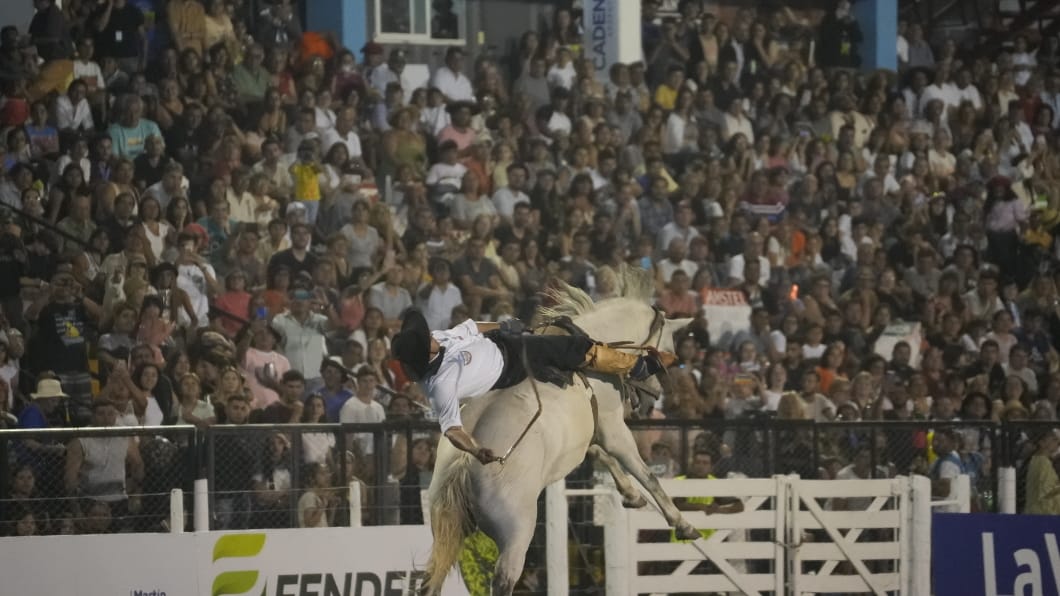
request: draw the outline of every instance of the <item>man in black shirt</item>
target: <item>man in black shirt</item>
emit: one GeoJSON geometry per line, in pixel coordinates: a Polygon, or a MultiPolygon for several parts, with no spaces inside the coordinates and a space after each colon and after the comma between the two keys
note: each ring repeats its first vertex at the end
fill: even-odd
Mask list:
{"type": "Polygon", "coordinates": [[[304,223],[297,223],[291,226],[291,248],[277,252],[270,259],[268,265],[268,274],[271,278],[276,269],[282,266],[286,266],[290,272],[292,281],[303,272],[311,276],[316,266],[318,260],[316,255],[309,251],[309,243],[311,239],[311,231],[308,225],[304,223]]]}
{"type": "Polygon", "coordinates": [[[131,74],[139,71],[143,71],[148,53],[144,17],[139,8],[128,3],[128,0],[103,0],[93,16],[94,29],[96,33],[96,44],[101,56],[116,58],[121,69],[131,74]]]}
{"type": "Polygon", "coordinates": [[[98,323],[103,317],[102,309],[98,304],[83,296],[81,287],[66,267],[59,270],[52,278],[52,282],[35,302],[27,309],[27,319],[37,322],[37,331],[29,353],[32,368],[38,375],[48,369],[57,375],[65,391],[70,397],[71,412],[75,422],[86,423],[91,415],[92,389],[88,366],[88,346],[86,337],[91,323],[98,323]]]}
{"type": "MultiPolygon", "coordinates": [[[[241,529],[247,526],[251,494],[260,487],[262,463],[261,456],[264,450],[264,444],[259,435],[247,431],[237,432],[220,432],[215,435],[213,450],[215,454],[214,471],[210,489],[215,492],[216,529],[241,529]]],[[[225,407],[226,422],[230,425],[245,425],[248,421],[251,409],[249,398],[242,394],[235,394],[228,397],[225,407]]]]}
{"type": "Polygon", "coordinates": [[[33,0],[37,11],[32,20],[28,30],[32,43],[36,46],[38,55],[46,61],[61,59],[68,59],[72,53],[70,37],[66,21],[59,7],[55,5],[54,0],[33,0]]]}

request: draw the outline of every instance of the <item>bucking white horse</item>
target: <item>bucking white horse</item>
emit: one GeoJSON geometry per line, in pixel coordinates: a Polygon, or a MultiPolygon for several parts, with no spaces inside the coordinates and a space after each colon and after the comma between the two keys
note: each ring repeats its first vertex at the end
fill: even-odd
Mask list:
{"type": "MultiPolygon", "coordinates": [[[[429,594],[439,594],[446,577],[457,561],[465,538],[477,527],[496,542],[499,552],[492,587],[493,595],[510,595],[521,575],[526,553],[535,529],[538,497],[546,485],[564,478],[591,453],[610,470],[627,507],[641,507],[647,503],[624,471],[628,472],[648,490],[668,522],[682,538],[696,538],[700,534],[685,520],[640,456],[632,434],[624,421],[626,411],[616,378],[588,373],[589,388],[577,378],[567,388],[528,379],[516,386],[486,394],[469,402],[460,413],[465,427],[480,444],[504,454],[522,434],[538,409],[538,395],[542,401],[541,415],[504,462],[485,465],[443,440],[439,445],[435,470],[428,494],[434,543],[427,569],[429,594]],[[597,405],[595,417],[591,401],[594,394],[597,405]]],[[[649,278],[633,271],[624,275],[622,296],[595,303],[582,291],[566,285],[555,293],[559,303],[543,315],[567,315],[593,339],[604,342],[626,341],[672,352],[674,333],[688,324],[689,320],[666,320],[648,304],[652,290],[649,278]]]]}

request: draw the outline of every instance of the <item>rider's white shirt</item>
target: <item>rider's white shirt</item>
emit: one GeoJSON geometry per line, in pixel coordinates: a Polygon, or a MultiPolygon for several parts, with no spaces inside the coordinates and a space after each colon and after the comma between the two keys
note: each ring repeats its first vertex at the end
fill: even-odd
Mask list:
{"type": "Polygon", "coordinates": [[[504,365],[503,355],[495,344],[480,333],[475,322],[470,319],[449,330],[432,332],[432,337],[445,350],[438,371],[424,381],[424,386],[443,433],[451,428],[462,426],[459,401],[464,398],[478,397],[488,392],[500,376],[504,365]]]}

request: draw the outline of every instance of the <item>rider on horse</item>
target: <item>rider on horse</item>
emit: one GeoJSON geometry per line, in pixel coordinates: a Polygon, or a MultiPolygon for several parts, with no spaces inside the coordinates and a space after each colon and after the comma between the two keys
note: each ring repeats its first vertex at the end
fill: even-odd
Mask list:
{"type": "Polygon", "coordinates": [[[401,331],[392,340],[393,357],[400,362],[409,378],[422,384],[445,435],[455,447],[473,455],[483,464],[499,460],[492,450],[481,446],[463,429],[460,413],[460,399],[480,396],[491,390],[514,386],[526,379],[528,374],[523,357],[536,378],[564,384],[564,377],[575,371],[585,370],[628,377],[634,380],[643,380],[665,369],[676,359],[674,355],[648,348],[643,356],[635,356],[594,341],[583,335],[524,335],[525,325],[516,318],[499,323],[466,321],[449,330],[431,332],[422,312],[411,308],[405,315],[401,331]]]}

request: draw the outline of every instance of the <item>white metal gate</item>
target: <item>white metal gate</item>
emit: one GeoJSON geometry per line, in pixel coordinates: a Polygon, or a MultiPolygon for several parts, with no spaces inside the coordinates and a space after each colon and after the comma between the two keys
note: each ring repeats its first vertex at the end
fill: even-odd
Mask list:
{"type": "MultiPolygon", "coordinates": [[[[636,510],[623,509],[617,491],[603,485],[589,490],[567,490],[561,481],[547,490],[549,595],[567,595],[566,524],[568,495],[596,495],[596,517],[604,527],[606,567],[606,593],[610,596],[688,592],[791,595],[826,593],[920,594],[929,591],[931,483],[924,477],[865,480],[802,480],[795,476],[777,476],[770,479],[663,480],[663,488],[673,497],[738,498],[745,504],[743,513],[709,515],[699,512],[684,512],[693,526],[714,530],[710,535],[692,542],[642,541],[642,531],[662,532],[670,529],[660,513],[652,507],[636,510]],[[645,567],[671,561],[662,576],[645,567]],[[696,570],[705,560],[713,566],[696,570]]],[[[966,512],[968,501],[968,477],[959,478],[956,505],[966,512]]]]}

